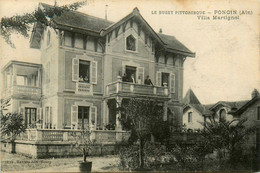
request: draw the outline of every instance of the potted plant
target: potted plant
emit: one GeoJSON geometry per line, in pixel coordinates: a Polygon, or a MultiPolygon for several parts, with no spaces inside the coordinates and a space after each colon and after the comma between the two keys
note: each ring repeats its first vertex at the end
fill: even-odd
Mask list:
{"type": "Polygon", "coordinates": [[[91,145],[92,147],[93,143],[91,139],[91,131],[87,129],[81,129],[83,130],[73,132],[72,135],[74,139],[72,143],[72,146],[76,148],[76,149],[82,153],[83,159],[82,161],[79,161],[79,168],[80,172],[91,172],[92,167],[92,163],[91,161],[87,161],[87,157],[89,156],[91,149],[91,145]]]}
{"type": "Polygon", "coordinates": [[[42,120],[38,120],[36,123],[36,127],[37,129],[41,129],[42,127],[42,120]]]}

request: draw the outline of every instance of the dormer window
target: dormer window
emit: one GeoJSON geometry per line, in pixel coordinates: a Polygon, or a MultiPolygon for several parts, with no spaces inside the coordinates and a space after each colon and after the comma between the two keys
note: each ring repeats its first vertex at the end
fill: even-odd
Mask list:
{"type": "Polygon", "coordinates": [[[126,39],[126,50],[135,51],[136,51],[136,39],[131,35],[129,35],[126,39]]]}

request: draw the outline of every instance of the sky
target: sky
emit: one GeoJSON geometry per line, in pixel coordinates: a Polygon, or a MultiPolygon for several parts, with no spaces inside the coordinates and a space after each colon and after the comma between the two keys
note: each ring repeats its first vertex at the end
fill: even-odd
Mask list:
{"type": "MultiPolygon", "coordinates": [[[[197,54],[195,58],[187,57],[184,66],[184,96],[189,87],[193,90],[201,103],[206,104],[214,103],[221,100],[228,101],[247,100],[251,98],[251,93],[255,87],[260,91],[260,66],[259,45],[260,4],[258,0],[191,0],[166,0],[162,1],[132,0],[89,0],[85,6],[80,8],[78,11],[91,15],[103,18],[105,17],[105,6],[107,5],[107,12],[108,20],[116,22],[131,12],[136,6],[144,18],[157,33],[161,28],[164,34],[173,35],[191,50],[197,54]],[[226,14],[219,14],[221,10],[230,10],[235,11],[239,14],[232,14],[228,16],[239,16],[239,20],[212,20],[213,16],[226,16],[226,14]],[[176,11],[205,11],[204,17],[208,16],[211,20],[199,20],[197,15],[180,14],[176,14],[176,11]],[[159,14],[159,11],[173,11],[173,14],[159,14]],[[245,12],[249,13],[239,15],[240,11],[245,12]],[[155,10],[158,14],[153,14],[155,10]]],[[[40,63],[40,51],[36,49],[29,49],[29,40],[13,33],[12,40],[15,43],[16,49],[12,48],[1,39],[1,68],[10,60],[17,60],[40,63]]],[[[55,0],[0,0],[0,17],[9,16],[31,12],[37,7],[39,2],[54,4],[55,0]]],[[[58,6],[75,2],[75,0],[57,0],[58,6]]]]}

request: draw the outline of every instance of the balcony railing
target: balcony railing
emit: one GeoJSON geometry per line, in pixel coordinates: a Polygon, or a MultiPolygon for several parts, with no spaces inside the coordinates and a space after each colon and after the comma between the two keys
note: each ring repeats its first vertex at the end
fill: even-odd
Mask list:
{"type": "MultiPolygon", "coordinates": [[[[81,131],[80,130],[60,129],[27,129],[24,133],[20,134],[21,135],[17,137],[17,140],[32,141],[74,141],[75,139],[72,134],[76,133],[76,135],[81,135],[81,131]]],[[[91,132],[91,136],[90,137],[91,139],[96,141],[96,143],[114,143],[129,139],[130,133],[125,131],[117,131],[99,130],[95,130],[91,132]]]]}
{"type": "Polygon", "coordinates": [[[147,85],[130,83],[126,82],[118,81],[111,83],[106,86],[106,95],[109,96],[113,95],[114,94],[132,94],[148,96],[153,96],[168,97],[169,95],[167,86],[162,87],[158,86],[147,85]]]}
{"type": "Polygon", "coordinates": [[[4,98],[8,97],[13,96],[17,98],[22,98],[35,99],[39,99],[41,96],[41,88],[33,86],[13,85],[15,86],[12,86],[4,91],[3,92],[3,96],[4,98]]]}

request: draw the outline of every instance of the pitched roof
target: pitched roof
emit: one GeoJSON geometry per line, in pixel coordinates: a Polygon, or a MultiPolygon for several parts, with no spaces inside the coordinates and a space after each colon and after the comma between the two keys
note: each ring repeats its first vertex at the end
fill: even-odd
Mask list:
{"type": "MultiPolygon", "coordinates": [[[[67,26],[80,28],[96,32],[100,32],[102,29],[107,27],[115,23],[104,19],[93,16],[79,12],[75,11],[67,11],[69,12],[64,12],[63,14],[59,16],[55,16],[53,19],[55,23],[59,25],[63,25],[67,26]]],[[[52,8],[53,6],[43,3],[40,4],[44,7],[42,8],[52,8]]]]}
{"type": "MultiPolygon", "coordinates": [[[[141,15],[136,7],[132,12],[127,15],[117,22],[110,21],[83,13],[75,11],[70,11],[62,13],[60,16],[55,16],[52,21],[55,23],[57,28],[65,30],[70,30],[73,28],[73,32],[80,32],[89,34],[90,33],[96,36],[103,36],[114,29],[120,25],[124,22],[134,17],[139,19],[150,33],[156,38],[158,42],[164,46],[165,50],[171,52],[186,55],[184,56],[195,57],[195,53],[191,51],[173,36],[158,33],[157,34],[141,15]]],[[[41,38],[42,30],[39,25],[35,25],[34,28],[35,32],[32,33],[31,44],[31,48],[40,48],[40,43],[39,39],[41,38]]],[[[43,3],[39,3],[41,8],[46,9],[53,8],[54,6],[43,3]]]]}
{"type": "Polygon", "coordinates": [[[193,89],[189,89],[186,94],[183,101],[185,104],[202,104],[200,102],[192,90],[193,89]]]}
{"type": "Polygon", "coordinates": [[[237,109],[235,110],[239,109],[249,101],[250,100],[244,100],[242,101],[220,101],[213,105],[210,109],[210,110],[214,110],[215,109],[221,105],[228,107],[232,109],[237,109]]]}
{"type": "Polygon", "coordinates": [[[157,33],[164,43],[166,48],[169,50],[181,51],[179,52],[182,53],[186,53],[191,54],[188,56],[195,57],[195,53],[194,53],[191,51],[184,45],[178,40],[177,41],[176,37],[172,36],[159,33],[157,33]]]}
{"type": "Polygon", "coordinates": [[[246,102],[244,103],[246,104],[244,104],[236,110],[231,111],[233,110],[231,110],[229,113],[233,115],[240,115],[249,107],[254,103],[256,103],[254,102],[260,100],[260,95],[258,95],[254,97],[250,100],[246,102]]]}

